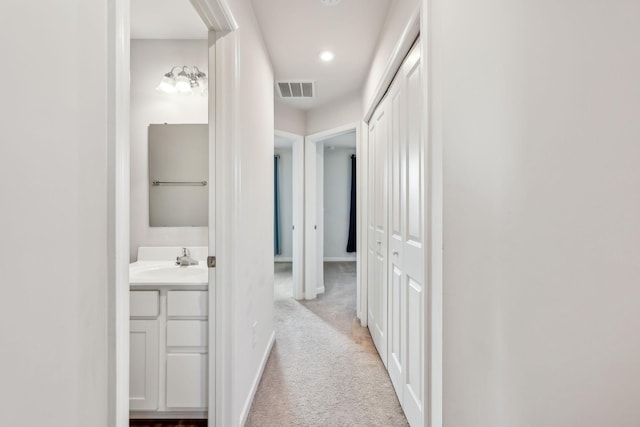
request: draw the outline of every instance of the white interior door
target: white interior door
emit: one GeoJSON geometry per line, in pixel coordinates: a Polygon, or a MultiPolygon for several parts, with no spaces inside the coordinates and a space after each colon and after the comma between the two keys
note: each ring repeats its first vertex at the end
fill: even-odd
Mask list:
{"type": "Polygon", "coordinates": [[[406,181],[403,216],[405,222],[401,245],[399,249],[404,267],[404,293],[403,298],[405,307],[403,319],[407,323],[404,327],[405,347],[405,361],[403,406],[408,420],[414,427],[423,425],[425,416],[424,410],[425,394],[424,355],[425,323],[424,304],[425,250],[424,203],[425,191],[423,183],[425,168],[423,163],[425,146],[422,129],[422,94],[420,44],[416,43],[402,66],[402,74],[404,81],[406,97],[406,112],[403,126],[406,130],[406,146],[404,150],[403,173],[406,181]]]}
{"type": "MultiPolygon", "coordinates": [[[[208,181],[209,185],[208,226],[208,254],[215,259],[216,253],[216,197],[222,197],[222,191],[218,187],[222,185],[223,181],[217,178],[218,168],[216,163],[221,156],[216,156],[216,142],[218,135],[223,136],[224,126],[216,125],[216,114],[220,100],[217,98],[216,83],[216,77],[219,72],[219,65],[216,59],[216,35],[215,31],[209,31],[208,71],[209,80],[208,84],[209,90],[208,115],[209,128],[209,143],[208,148],[209,160],[208,181]]],[[[208,355],[204,357],[206,365],[204,369],[207,379],[205,383],[208,411],[208,420],[216,420],[218,416],[224,415],[225,411],[216,412],[216,398],[222,395],[217,388],[223,384],[216,384],[216,376],[217,362],[223,362],[223,358],[217,359],[216,334],[216,329],[225,327],[223,323],[218,321],[223,313],[219,312],[218,302],[224,304],[223,294],[216,285],[216,268],[209,268],[208,296],[208,355]]]]}
{"type": "Polygon", "coordinates": [[[404,266],[403,239],[405,224],[403,216],[404,208],[405,184],[405,139],[406,131],[404,127],[405,122],[404,118],[405,112],[404,103],[405,97],[403,79],[398,77],[391,86],[387,99],[390,132],[389,133],[389,206],[389,229],[388,282],[389,286],[388,301],[388,371],[400,402],[403,403],[405,354],[404,347],[405,339],[404,335],[406,323],[403,315],[406,310],[406,303],[405,296],[406,284],[404,266]]]}
{"type": "Polygon", "coordinates": [[[421,117],[422,105],[422,94],[419,45],[413,48],[403,63],[387,94],[373,115],[369,131],[369,189],[369,240],[368,255],[369,275],[368,310],[371,335],[382,360],[387,368],[395,390],[409,422],[414,427],[424,425],[425,380],[424,359],[425,319],[424,311],[425,243],[424,214],[424,149],[421,117]]]}
{"type": "Polygon", "coordinates": [[[375,297],[377,294],[375,290],[376,283],[374,279],[375,275],[375,255],[376,251],[374,210],[376,194],[375,191],[375,155],[376,123],[375,119],[372,119],[368,131],[368,139],[367,143],[368,147],[367,168],[367,186],[368,190],[367,199],[367,222],[366,226],[367,238],[367,296],[367,324],[371,332],[376,321],[375,302],[375,297]]]}
{"type": "Polygon", "coordinates": [[[316,294],[320,294],[325,292],[324,279],[324,143],[315,143],[316,157],[316,182],[315,189],[316,204],[315,227],[315,233],[314,233],[316,249],[316,294]]]}
{"type": "Polygon", "coordinates": [[[304,275],[304,201],[304,139],[300,136],[296,136],[292,148],[292,183],[293,215],[292,244],[292,265],[293,295],[295,299],[300,300],[305,298],[303,285],[304,275]]]}
{"type": "Polygon", "coordinates": [[[297,300],[301,300],[305,298],[304,287],[304,225],[305,193],[304,185],[305,179],[304,175],[305,171],[304,140],[304,136],[278,130],[275,130],[275,137],[281,139],[285,140],[291,144],[291,208],[292,220],[291,239],[292,249],[291,253],[292,271],[292,296],[297,300]]]}
{"type": "Polygon", "coordinates": [[[386,114],[386,102],[383,102],[375,113],[371,129],[370,145],[372,150],[374,166],[371,170],[372,187],[374,196],[372,201],[373,215],[372,234],[371,238],[373,257],[369,294],[370,312],[369,327],[372,338],[383,362],[387,367],[387,170],[388,118],[386,114]]]}
{"type": "Polygon", "coordinates": [[[315,298],[317,294],[318,278],[318,266],[319,264],[317,259],[320,255],[318,251],[317,212],[316,201],[317,203],[317,189],[316,185],[317,175],[317,152],[315,143],[306,139],[304,152],[305,160],[305,245],[304,282],[304,292],[306,300],[315,298]]]}

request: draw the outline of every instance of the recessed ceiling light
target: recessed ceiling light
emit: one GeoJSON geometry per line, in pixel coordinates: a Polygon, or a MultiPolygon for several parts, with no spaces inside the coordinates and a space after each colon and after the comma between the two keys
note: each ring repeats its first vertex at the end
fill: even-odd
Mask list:
{"type": "Polygon", "coordinates": [[[333,52],[329,51],[322,51],[319,55],[320,59],[325,62],[329,62],[333,60],[334,58],[334,56],[333,52]]]}
{"type": "Polygon", "coordinates": [[[340,3],[342,1],[340,0],[319,0],[325,5],[330,6],[334,6],[340,3]]]}

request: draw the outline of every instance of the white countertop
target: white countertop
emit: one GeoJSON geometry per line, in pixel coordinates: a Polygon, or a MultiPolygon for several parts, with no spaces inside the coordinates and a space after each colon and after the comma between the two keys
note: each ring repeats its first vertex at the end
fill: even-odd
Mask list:
{"type": "Polygon", "coordinates": [[[183,267],[177,266],[174,261],[140,261],[130,264],[130,288],[135,289],[165,287],[167,286],[185,288],[206,288],[208,284],[208,270],[202,262],[198,265],[183,267]]]}
{"type": "Polygon", "coordinates": [[[182,253],[182,247],[140,247],[138,251],[138,261],[130,264],[129,269],[129,277],[130,289],[156,289],[166,287],[185,289],[206,289],[208,285],[208,269],[206,265],[206,260],[207,247],[192,247],[188,248],[190,255],[199,261],[198,265],[187,266],[183,267],[176,265],[176,257],[182,253]]]}

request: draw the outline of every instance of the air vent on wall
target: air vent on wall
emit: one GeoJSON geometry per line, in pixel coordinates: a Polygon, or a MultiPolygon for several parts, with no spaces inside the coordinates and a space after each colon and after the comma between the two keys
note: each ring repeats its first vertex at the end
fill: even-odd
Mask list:
{"type": "Polygon", "coordinates": [[[309,99],[314,97],[314,86],[313,82],[308,81],[290,82],[286,82],[278,81],[277,85],[279,92],[281,98],[292,99],[309,99]]]}

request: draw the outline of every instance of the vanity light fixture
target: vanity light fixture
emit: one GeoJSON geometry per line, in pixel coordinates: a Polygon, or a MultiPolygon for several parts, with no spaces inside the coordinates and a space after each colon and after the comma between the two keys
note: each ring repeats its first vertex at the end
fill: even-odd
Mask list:
{"type": "Polygon", "coordinates": [[[156,88],[156,90],[166,93],[177,93],[188,94],[192,93],[196,88],[200,88],[202,96],[207,94],[208,85],[207,76],[204,72],[200,71],[196,65],[190,68],[187,66],[174,66],[170,71],[163,76],[160,83],[156,88]],[[179,74],[175,75],[173,71],[180,68],[179,74]]]}

